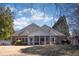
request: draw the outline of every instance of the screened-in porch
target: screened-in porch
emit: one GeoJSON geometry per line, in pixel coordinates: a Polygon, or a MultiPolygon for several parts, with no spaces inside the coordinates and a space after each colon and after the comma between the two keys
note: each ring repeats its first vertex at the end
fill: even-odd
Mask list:
{"type": "Polygon", "coordinates": [[[11,40],[17,41],[15,40],[20,40],[24,43],[22,44],[29,45],[43,45],[56,43],[55,42],[56,37],[50,36],[25,36],[27,37],[18,36],[20,37],[16,36],[18,37],[13,37],[13,39],[11,40]]]}

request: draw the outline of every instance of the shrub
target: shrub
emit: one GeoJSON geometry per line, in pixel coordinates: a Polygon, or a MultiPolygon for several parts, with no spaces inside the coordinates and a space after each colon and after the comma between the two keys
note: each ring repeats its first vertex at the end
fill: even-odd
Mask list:
{"type": "Polygon", "coordinates": [[[16,41],[12,43],[15,45],[22,45],[23,41],[21,40],[16,40],[16,41]]]}

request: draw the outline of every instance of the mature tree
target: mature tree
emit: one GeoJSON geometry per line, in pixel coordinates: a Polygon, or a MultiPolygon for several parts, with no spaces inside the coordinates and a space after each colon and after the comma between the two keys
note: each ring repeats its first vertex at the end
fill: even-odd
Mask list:
{"type": "Polygon", "coordinates": [[[68,25],[66,19],[66,17],[65,16],[61,16],[58,20],[54,25],[53,27],[56,31],[57,30],[62,33],[66,35],[67,36],[69,36],[69,30],[68,25]]]}
{"type": "Polygon", "coordinates": [[[5,9],[4,7],[0,7],[0,38],[3,39],[8,39],[13,32],[14,31],[13,28],[13,18],[10,8],[8,7],[5,9]]]}
{"type": "Polygon", "coordinates": [[[5,22],[4,24],[5,16],[4,18],[5,12],[5,8],[1,7],[0,8],[0,38],[3,39],[4,35],[4,30],[5,22]]]}

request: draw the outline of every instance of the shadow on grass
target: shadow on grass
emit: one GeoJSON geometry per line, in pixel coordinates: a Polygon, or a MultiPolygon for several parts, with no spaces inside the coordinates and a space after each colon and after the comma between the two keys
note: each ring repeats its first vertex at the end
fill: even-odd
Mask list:
{"type": "Polygon", "coordinates": [[[67,45],[63,46],[65,45],[60,46],[62,45],[59,45],[55,46],[35,46],[23,49],[21,49],[22,54],[23,53],[32,54],[37,54],[43,56],[61,56],[65,55],[70,56],[75,55],[73,56],[78,55],[79,55],[79,47],[71,46],[65,46],[67,45]],[[77,51],[77,53],[73,53],[76,51],[77,51]]]}
{"type": "Polygon", "coordinates": [[[53,46],[33,46],[33,47],[22,49],[21,50],[22,53],[35,54],[41,55],[44,56],[59,56],[64,55],[64,51],[63,53],[60,48],[57,48],[57,49],[53,46]]]}

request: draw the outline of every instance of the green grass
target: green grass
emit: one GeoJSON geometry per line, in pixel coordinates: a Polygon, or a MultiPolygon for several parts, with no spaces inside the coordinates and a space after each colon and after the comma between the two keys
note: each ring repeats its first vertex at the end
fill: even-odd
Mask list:
{"type": "Polygon", "coordinates": [[[24,53],[32,54],[36,54],[44,56],[79,56],[79,46],[75,46],[63,45],[56,45],[54,46],[34,46],[29,48],[21,49],[21,52],[24,53]]]}

